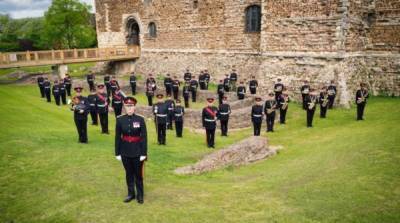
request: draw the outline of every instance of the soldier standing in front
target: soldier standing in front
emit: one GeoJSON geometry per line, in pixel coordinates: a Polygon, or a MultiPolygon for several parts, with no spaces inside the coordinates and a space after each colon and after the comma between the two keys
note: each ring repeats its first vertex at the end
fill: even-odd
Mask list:
{"type": "Polygon", "coordinates": [[[332,109],[333,107],[337,92],[337,88],[335,84],[334,80],[332,80],[330,85],[328,86],[327,90],[329,102],[328,107],[328,109],[332,109]]]}
{"type": "Polygon", "coordinates": [[[102,132],[102,134],[109,134],[108,125],[108,102],[107,95],[105,91],[105,86],[104,84],[100,84],[97,86],[98,90],[96,102],[97,113],[98,113],[100,121],[102,132]]]}
{"type": "Polygon", "coordinates": [[[280,110],[280,124],[285,124],[286,122],[286,116],[288,108],[289,98],[288,92],[285,90],[284,90],[277,100],[278,106],[280,110]]]}
{"type": "Polygon", "coordinates": [[[223,101],[223,103],[219,105],[218,110],[218,117],[220,121],[221,129],[221,136],[228,136],[228,127],[229,117],[231,113],[231,109],[229,104],[228,103],[227,98],[228,97],[224,96],[223,101]]]}
{"type": "Polygon", "coordinates": [[[357,105],[357,121],[364,120],[364,112],[367,101],[367,100],[369,97],[369,93],[365,83],[361,83],[360,85],[360,89],[356,91],[356,96],[355,100],[357,105]]]}
{"type": "Polygon", "coordinates": [[[128,97],[124,99],[124,106],[126,113],[126,115],[119,116],[116,121],[115,146],[115,153],[116,159],[122,161],[126,175],[126,181],[128,190],[128,194],[124,201],[126,203],[136,199],[139,204],[144,204],[144,184],[143,186],[144,163],[147,159],[147,132],[145,120],[143,117],[135,114],[136,99],[132,97],[128,97]]]}
{"type": "Polygon", "coordinates": [[[194,103],[196,102],[197,94],[197,90],[199,85],[197,79],[196,81],[195,76],[192,76],[192,80],[190,82],[190,87],[192,95],[192,102],[194,103]]]}
{"type": "Polygon", "coordinates": [[[321,91],[320,94],[319,98],[320,106],[320,118],[326,118],[326,116],[329,104],[329,96],[327,92],[327,87],[324,86],[321,91]]]}
{"type": "Polygon", "coordinates": [[[273,92],[269,92],[267,99],[264,106],[264,112],[266,115],[267,132],[274,132],[274,125],[276,113],[277,105],[277,103],[273,92]]]}
{"type": "Polygon", "coordinates": [[[173,126],[174,112],[175,103],[173,99],[172,100],[171,95],[167,95],[167,99],[165,101],[166,107],[167,105],[168,113],[168,118],[167,129],[172,130],[173,130],[173,126]]]}
{"type": "Polygon", "coordinates": [[[207,98],[207,106],[203,109],[202,114],[202,124],[206,131],[206,136],[207,144],[208,148],[215,148],[215,134],[217,118],[218,109],[214,106],[213,107],[214,100],[215,99],[211,97],[207,98]]]}
{"type": "Polygon", "coordinates": [[[309,95],[310,89],[310,85],[309,85],[307,80],[305,80],[304,83],[301,88],[302,99],[303,109],[306,110],[307,110],[307,102],[305,100],[309,95]]]}
{"type": "Polygon", "coordinates": [[[95,90],[90,90],[90,93],[87,98],[89,104],[90,110],[90,114],[92,122],[92,125],[98,125],[98,117],[97,110],[96,106],[97,94],[95,90]]]}
{"type": "Polygon", "coordinates": [[[166,145],[166,127],[168,120],[168,109],[166,104],[163,99],[163,95],[161,94],[157,94],[156,98],[157,96],[158,101],[153,107],[153,113],[155,117],[155,118],[157,133],[158,144],[161,145],[166,145]]]}
{"type": "Polygon", "coordinates": [[[176,105],[174,109],[174,118],[176,131],[176,135],[179,139],[180,138],[182,137],[183,127],[183,121],[184,123],[183,117],[185,113],[184,107],[181,106],[181,102],[178,98],[178,100],[176,100],[176,105]]]}
{"type": "Polygon", "coordinates": [[[78,132],[79,138],[79,142],[82,143],[88,143],[87,130],[87,117],[90,109],[86,98],[81,95],[83,88],[79,86],[78,86],[74,88],[76,94],[73,98],[73,103],[71,109],[74,113],[74,121],[78,132]]]}
{"type": "Polygon", "coordinates": [[[262,123],[263,119],[263,113],[262,98],[257,96],[255,99],[256,104],[252,106],[251,114],[251,118],[253,125],[254,132],[254,136],[260,136],[262,123]]]}
{"type": "Polygon", "coordinates": [[[305,97],[306,108],[307,114],[307,127],[309,128],[313,127],[313,119],[316,108],[316,104],[318,103],[318,97],[316,92],[315,89],[310,89],[310,93],[305,97]]]}

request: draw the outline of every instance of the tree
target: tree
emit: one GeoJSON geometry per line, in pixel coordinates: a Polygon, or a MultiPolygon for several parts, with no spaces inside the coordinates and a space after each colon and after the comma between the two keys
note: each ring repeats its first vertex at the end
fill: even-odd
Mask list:
{"type": "Polygon", "coordinates": [[[96,34],[95,30],[90,23],[90,12],[91,6],[90,6],[77,0],[54,0],[45,15],[44,22],[44,27],[42,35],[42,41],[41,48],[62,49],[66,48],[70,49],[75,48],[93,47],[96,43],[96,34]]]}

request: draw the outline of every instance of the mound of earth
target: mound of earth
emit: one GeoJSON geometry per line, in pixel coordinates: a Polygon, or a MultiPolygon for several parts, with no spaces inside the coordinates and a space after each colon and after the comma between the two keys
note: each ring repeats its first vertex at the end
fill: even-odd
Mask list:
{"type": "Polygon", "coordinates": [[[223,168],[230,166],[239,166],[248,164],[256,161],[261,160],[274,155],[278,152],[280,148],[270,148],[268,145],[267,138],[259,136],[252,136],[228,147],[217,151],[211,154],[205,156],[204,158],[193,165],[177,168],[174,173],[183,175],[188,174],[199,174],[210,171],[223,168]]]}

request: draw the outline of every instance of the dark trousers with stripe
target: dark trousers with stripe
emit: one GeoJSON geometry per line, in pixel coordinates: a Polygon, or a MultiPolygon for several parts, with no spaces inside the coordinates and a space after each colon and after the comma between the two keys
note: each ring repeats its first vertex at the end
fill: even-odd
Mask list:
{"type": "Polygon", "coordinates": [[[215,141],[215,131],[216,129],[214,128],[212,129],[206,129],[206,138],[208,147],[214,147],[215,141]]]}
{"type": "Polygon", "coordinates": [[[109,132],[108,127],[108,113],[99,113],[100,122],[102,131],[102,133],[107,133],[109,132]]]}
{"type": "Polygon", "coordinates": [[[128,191],[128,195],[131,196],[135,196],[135,187],[136,185],[137,200],[142,200],[144,195],[144,191],[143,178],[141,168],[142,162],[140,161],[140,157],[131,157],[121,156],[122,162],[125,170],[126,176],[126,180],[128,191]]]}

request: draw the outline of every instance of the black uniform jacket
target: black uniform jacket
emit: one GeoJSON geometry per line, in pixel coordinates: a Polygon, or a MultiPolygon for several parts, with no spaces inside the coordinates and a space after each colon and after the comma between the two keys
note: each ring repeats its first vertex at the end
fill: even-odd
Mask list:
{"type": "Polygon", "coordinates": [[[131,116],[127,115],[123,115],[118,117],[116,121],[115,147],[115,155],[117,156],[119,155],[129,157],[134,157],[147,156],[147,132],[146,125],[145,121],[143,117],[135,114],[131,115],[131,116]]]}

